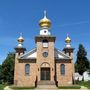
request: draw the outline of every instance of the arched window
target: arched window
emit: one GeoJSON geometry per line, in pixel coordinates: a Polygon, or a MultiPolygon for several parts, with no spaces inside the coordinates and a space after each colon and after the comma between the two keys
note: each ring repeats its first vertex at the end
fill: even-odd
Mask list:
{"type": "Polygon", "coordinates": [[[48,47],[48,40],[47,39],[43,39],[42,41],[43,47],[48,47]]]}
{"type": "Polygon", "coordinates": [[[30,66],[31,65],[27,64],[25,66],[25,75],[29,75],[30,73],[30,66]]]}
{"type": "Polygon", "coordinates": [[[65,66],[66,65],[62,64],[61,63],[60,68],[61,75],[65,75],[65,66]]]}

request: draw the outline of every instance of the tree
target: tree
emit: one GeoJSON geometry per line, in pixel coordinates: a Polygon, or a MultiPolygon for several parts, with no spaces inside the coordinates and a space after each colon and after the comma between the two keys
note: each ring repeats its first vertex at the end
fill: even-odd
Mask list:
{"type": "Polygon", "coordinates": [[[3,82],[6,83],[13,83],[14,73],[14,67],[15,57],[15,53],[11,52],[7,55],[7,56],[5,60],[2,64],[2,74],[3,82]]]}
{"type": "Polygon", "coordinates": [[[2,81],[2,66],[0,64],[0,84],[2,81]]]}
{"type": "Polygon", "coordinates": [[[81,44],[79,44],[79,47],[77,53],[77,59],[75,65],[75,69],[78,73],[79,72],[80,75],[82,75],[84,71],[88,70],[89,68],[89,61],[86,56],[87,56],[87,53],[83,45],[81,44]]]}

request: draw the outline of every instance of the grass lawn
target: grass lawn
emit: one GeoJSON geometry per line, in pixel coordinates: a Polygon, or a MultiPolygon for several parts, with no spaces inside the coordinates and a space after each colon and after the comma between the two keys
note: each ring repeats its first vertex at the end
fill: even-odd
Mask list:
{"type": "Polygon", "coordinates": [[[20,87],[10,86],[10,88],[12,88],[14,90],[34,90],[35,87],[20,87]]]}
{"type": "Polygon", "coordinates": [[[57,88],[61,89],[80,89],[82,87],[78,86],[61,86],[57,88]]]}
{"type": "Polygon", "coordinates": [[[85,82],[83,81],[79,82],[76,84],[87,87],[89,90],[90,88],[90,81],[85,82]]]}
{"type": "Polygon", "coordinates": [[[6,85],[0,84],[0,90],[3,90],[6,85]]]}

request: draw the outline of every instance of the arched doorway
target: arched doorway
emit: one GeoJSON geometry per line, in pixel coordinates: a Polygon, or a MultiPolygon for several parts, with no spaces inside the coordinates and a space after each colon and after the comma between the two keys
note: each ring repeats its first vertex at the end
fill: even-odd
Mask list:
{"type": "Polygon", "coordinates": [[[42,62],[41,69],[41,73],[40,71],[41,79],[42,80],[50,80],[50,65],[48,63],[44,62],[43,64],[42,62]]]}

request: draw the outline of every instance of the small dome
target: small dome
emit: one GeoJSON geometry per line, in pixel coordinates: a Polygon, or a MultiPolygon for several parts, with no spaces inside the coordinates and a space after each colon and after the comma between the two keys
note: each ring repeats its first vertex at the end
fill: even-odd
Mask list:
{"type": "Polygon", "coordinates": [[[22,37],[22,33],[20,33],[20,36],[17,41],[22,43],[23,41],[24,43],[24,38],[22,37]]]}
{"type": "Polygon", "coordinates": [[[39,24],[41,28],[47,27],[48,28],[52,27],[51,26],[51,22],[46,16],[46,11],[44,11],[44,18],[39,21],[39,24]]]}
{"type": "Polygon", "coordinates": [[[67,33],[67,36],[65,40],[66,43],[70,43],[71,41],[70,37],[69,37],[67,33]]]}

